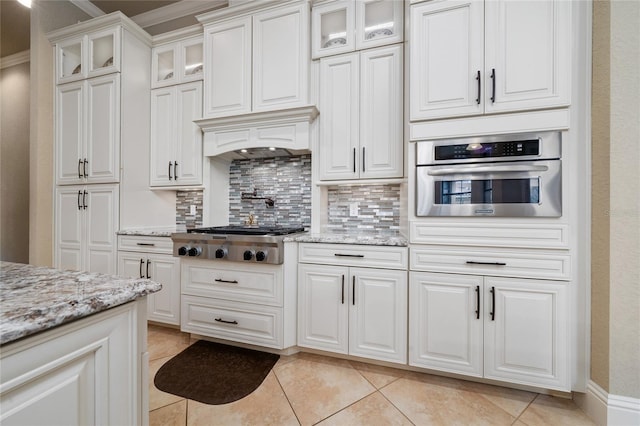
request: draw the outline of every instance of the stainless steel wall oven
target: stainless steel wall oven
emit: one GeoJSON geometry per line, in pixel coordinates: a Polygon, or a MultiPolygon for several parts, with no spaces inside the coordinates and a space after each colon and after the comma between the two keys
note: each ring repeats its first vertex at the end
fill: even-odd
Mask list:
{"type": "Polygon", "coordinates": [[[561,132],[543,132],[416,142],[416,216],[485,216],[508,217],[561,217],[562,211],[561,132]]]}

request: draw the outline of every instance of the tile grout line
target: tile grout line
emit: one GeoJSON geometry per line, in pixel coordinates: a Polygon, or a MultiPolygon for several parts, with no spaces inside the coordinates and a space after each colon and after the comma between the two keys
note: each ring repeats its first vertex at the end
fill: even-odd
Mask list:
{"type": "MultiPolygon", "coordinates": [[[[299,425],[303,425],[299,418],[284,388],[281,383],[275,370],[275,368],[272,368],[272,371],[276,380],[282,391],[291,409],[294,414],[299,425]]],[[[293,360],[289,362],[286,364],[295,362],[297,360],[293,360]]]]}
{"type": "Polygon", "coordinates": [[[416,424],[413,422],[411,420],[405,413],[390,400],[387,397],[381,390],[387,387],[396,381],[400,379],[400,377],[392,382],[387,384],[379,389],[378,391],[382,396],[384,399],[388,401],[391,405],[392,406],[401,413],[401,414],[410,424],[415,426],[416,424]]]}
{"type": "Polygon", "coordinates": [[[536,393],[536,395],[527,405],[513,422],[512,425],[519,421],[524,424],[526,425],[526,423],[519,419],[522,417],[522,416],[537,399],[540,395],[539,393],[536,393]]]}

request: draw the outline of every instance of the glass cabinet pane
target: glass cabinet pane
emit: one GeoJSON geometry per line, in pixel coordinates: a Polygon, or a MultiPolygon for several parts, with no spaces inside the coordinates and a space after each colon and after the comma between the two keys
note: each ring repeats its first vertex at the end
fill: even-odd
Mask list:
{"type": "Polygon", "coordinates": [[[174,49],[157,53],[157,81],[172,80],[174,77],[174,49]]]}
{"type": "Polygon", "coordinates": [[[395,27],[394,5],[392,1],[387,1],[381,0],[367,3],[364,4],[364,36],[365,40],[369,40],[381,37],[388,37],[393,35],[400,29],[395,27]]]}
{"type": "Polygon", "coordinates": [[[341,9],[321,14],[320,17],[320,46],[322,49],[337,46],[347,45],[347,13],[346,9],[341,9]]]}
{"type": "Polygon", "coordinates": [[[203,46],[201,41],[200,43],[188,45],[185,45],[183,49],[184,66],[183,75],[186,76],[194,76],[201,75],[203,71],[203,46]]]}
{"type": "Polygon", "coordinates": [[[82,42],[79,40],[75,43],[60,47],[62,64],[60,77],[63,78],[82,73],[82,67],[81,63],[82,57],[82,42]]]}
{"type": "Polygon", "coordinates": [[[90,47],[91,59],[90,57],[91,65],[90,71],[113,66],[114,62],[114,34],[112,33],[106,35],[90,39],[91,46],[90,47]]]}

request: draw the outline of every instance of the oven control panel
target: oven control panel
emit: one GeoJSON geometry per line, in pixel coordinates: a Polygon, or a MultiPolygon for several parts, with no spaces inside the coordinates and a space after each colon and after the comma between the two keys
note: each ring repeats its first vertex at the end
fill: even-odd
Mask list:
{"type": "Polygon", "coordinates": [[[484,158],[527,156],[535,156],[539,155],[540,150],[539,146],[541,142],[537,139],[532,140],[527,140],[500,142],[475,143],[435,146],[435,160],[442,160],[484,158]]]}

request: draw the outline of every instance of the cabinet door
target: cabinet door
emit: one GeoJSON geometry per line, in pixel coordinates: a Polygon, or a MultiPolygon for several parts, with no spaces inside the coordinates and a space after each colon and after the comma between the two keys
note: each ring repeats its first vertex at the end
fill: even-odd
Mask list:
{"type": "Polygon", "coordinates": [[[254,14],[253,22],[253,111],[258,111],[296,107],[308,104],[308,78],[310,64],[309,47],[309,7],[306,3],[299,6],[290,7],[254,14]]]}
{"type": "Polygon", "coordinates": [[[89,185],[84,188],[87,192],[85,204],[86,224],[85,238],[86,244],[86,261],[84,267],[87,271],[109,274],[116,274],[117,269],[116,262],[116,232],[119,227],[119,206],[118,197],[119,193],[117,185],[89,185]]]}
{"type": "Polygon", "coordinates": [[[187,40],[180,43],[178,55],[179,57],[179,68],[178,70],[181,83],[196,80],[202,80],[203,76],[203,36],[199,36],[192,39],[187,40]]]}
{"type": "Polygon", "coordinates": [[[486,2],[485,9],[486,40],[485,55],[485,106],[485,112],[511,111],[569,105],[570,100],[571,32],[571,2],[560,0],[526,1],[497,0],[486,2]],[[494,78],[490,78],[493,72],[494,78]]]}
{"type": "Polygon", "coordinates": [[[403,176],[403,57],[401,44],[391,47],[368,50],[361,53],[360,68],[361,74],[360,85],[360,147],[362,158],[360,166],[360,178],[390,178],[403,176]]]}
{"type": "Polygon", "coordinates": [[[200,127],[192,121],[202,117],[202,82],[194,82],[176,86],[176,135],[175,142],[176,149],[175,160],[177,164],[174,169],[174,183],[180,185],[197,185],[202,184],[202,132],[200,127]]]}
{"type": "Polygon", "coordinates": [[[57,269],[82,270],[84,259],[83,251],[84,247],[84,215],[83,204],[84,186],[68,186],[66,187],[57,187],[55,198],[55,231],[54,264],[57,269]]]}
{"type": "Polygon", "coordinates": [[[121,27],[111,28],[92,33],[87,36],[88,51],[87,54],[87,67],[88,77],[93,77],[103,75],[120,71],[120,65],[121,27]]]}
{"type": "Polygon", "coordinates": [[[154,88],[176,84],[178,80],[179,74],[176,65],[178,60],[177,49],[178,47],[176,43],[160,46],[153,48],[152,53],[151,76],[151,87],[154,88]]]}
{"type": "Polygon", "coordinates": [[[485,277],[485,307],[483,316],[485,321],[484,358],[484,374],[486,378],[508,381],[566,391],[570,389],[569,376],[569,339],[567,321],[569,309],[567,283],[548,281],[489,277],[485,277]]]}
{"type": "Polygon", "coordinates": [[[82,64],[86,62],[85,41],[85,36],[77,36],[57,43],[55,48],[56,54],[56,71],[57,83],[60,84],[83,79],[86,78],[87,73],[86,66],[84,69],[82,64]]]}
{"type": "Polygon", "coordinates": [[[410,276],[409,303],[409,365],[481,377],[483,373],[483,314],[480,310],[483,285],[483,278],[479,276],[411,272],[410,276]]]}
{"type": "Polygon", "coordinates": [[[324,180],[345,179],[351,179],[359,177],[359,142],[359,55],[355,53],[320,59],[320,86],[319,107],[321,116],[320,121],[320,178],[324,180]]]}
{"type": "Polygon", "coordinates": [[[118,263],[117,274],[122,277],[131,278],[145,278],[145,266],[146,254],[142,253],[118,252],[118,263]]]}
{"type": "Polygon", "coordinates": [[[83,157],[84,153],[83,144],[85,138],[84,129],[85,83],[82,81],[56,86],[56,118],[55,122],[56,142],[56,168],[57,184],[78,184],[84,181],[83,157]]]}
{"type": "Polygon", "coordinates": [[[164,323],[177,325],[180,324],[180,268],[179,259],[168,255],[149,255],[146,259],[144,267],[144,272],[149,271],[148,278],[162,284],[163,287],[161,291],[148,296],[148,319],[164,323]]]}
{"type": "Polygon", "coordinates": [[[176,86],[172,87],[151,90],[151,129],[150,133],[151,137],[150,154],[150,186],[167,186],[172,184],[174,175],[175,147],[176,133],[175,129],[176,117],[176,86]]]}
{"type": "Polygon", "coordinates": [[[349,354],[404,364],[407,364],[407,271],[398,271],[364,268],[351,268],[350,294],[349,331],[349,354]]]}
{"type": "Polygon", "coordinates": [[[312,7],[311,18],[312,24],[312,57],[315,59],[320,57],[355,51],[355,3],[351,0],[341,0],[312,7]]]}
{"type": "Polygon", "coordinates": [[[205,27],[204,45],[206,62],[205,69],[204,103],[205,107],[204,115],[209,118],[227,115],[242,114],[251,112],[251,86],[252,82],[251,43],[251,16],[205,27]]]}
{"type": "Polygon", "coordinates": [[[88,183],[107,183],[118,182],[120,178],[120,74],[111,74],[87,80],[87,116],[86,120],[87,132],[85,164],[88,183]]]}
{"type": "Polygon", "coordinates": [[[404,2],[400,1],[372,0],[359,0],[354,3],[356,3],[356,49],[361,50],[373,47],[401,42],[403,39],[403,28],[404,2]]]}
{"type": "Polygon", "coordinates": [[[348,337],[348,282],[349,268],[319,265],[299,264],[298,323],[298,346],[312,348],[346,354],[349,346],[348,337]]]}
{"type": "Polygon", "coordinates": [[[417,120],[479,114],[483,112],[483,99],[481,99],[482,84],[489,77],[481,75],[484,65],[484,31],[483,2],[472,0],[428,2],[411,7],[410,82],[410,120],[417,120]]]}

